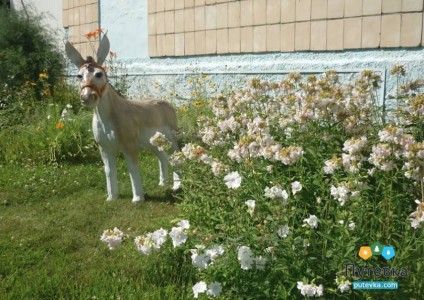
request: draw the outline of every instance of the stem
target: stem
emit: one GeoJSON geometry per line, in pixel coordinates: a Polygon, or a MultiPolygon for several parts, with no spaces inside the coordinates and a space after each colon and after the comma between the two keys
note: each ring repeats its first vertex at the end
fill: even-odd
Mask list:
{"type": "Polygon", "coordinates": [[[421,181],[420,179],[421,183],[421,202],[424,202],[424,177],[422,176],[424,172],[423,173],[423,168],[421,168],[421,181]]]}
{"type": "Polygon", "coordinates": [[[25,5],[23,1],[24,0],[22,0],[20,1],[23,9],[25,13],[27,20],[29,20],[29,16],[25,5]]]}

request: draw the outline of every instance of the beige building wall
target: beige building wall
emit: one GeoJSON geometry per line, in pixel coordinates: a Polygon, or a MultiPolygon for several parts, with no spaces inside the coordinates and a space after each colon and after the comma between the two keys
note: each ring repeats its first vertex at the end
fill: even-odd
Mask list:
{"type": "Polygon", "coordinates": [[[257,52],[327,51],[350,49],[406,47],[423,46],[423,0],[221,0],[148,0],[148,17],[149,53],[150,57],[257,52]]]}
{"type": "MultiPolygon", "coordinates": [[[[89,42],[85,35],[98,29],[99,27],[99,5],[98,0],[62,0],[63,10],[63,27],[67,28],[68,32],[68,38],[80,52],[84,57],[88,55],[94,56],[94,54],[89,42]]],[[[97,48],[97,43],[92,43],[96,50],[97,48]]]]}

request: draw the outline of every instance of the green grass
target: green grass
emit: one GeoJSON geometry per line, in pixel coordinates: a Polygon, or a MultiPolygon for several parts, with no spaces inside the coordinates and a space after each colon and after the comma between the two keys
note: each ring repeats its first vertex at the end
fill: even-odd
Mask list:
{"type": "Polygon", "coordinates": [[[179,253],[164,258],[158,253],[148,256],[143,256],[137,252],[133,240],[135,236],[163,227],[170,229],[172,219],[178,218],[179,213],[172,194],[165,188],[158,187],[158,168],[156,159],[143,153],[142,172],[147,201],[139,204],[131,204],[131,187],[125,164],[121,159],[119,166],[121,198],[110,202],[106,202],[105,181],[102,164],[50,165],[2,165],[0,175],[0,299],[176,299],[187,298],[191,291],[192,282],[183,282],[192,277],[190,263],[183,263],[184,256],[179,253]],[[111,251],[99,240],[103,230],[117,226],[128,236],[116,250],[111,251]]]}

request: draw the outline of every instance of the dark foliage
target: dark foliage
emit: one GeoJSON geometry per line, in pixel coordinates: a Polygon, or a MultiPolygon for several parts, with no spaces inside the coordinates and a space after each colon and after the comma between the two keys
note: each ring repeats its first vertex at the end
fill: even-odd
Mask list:
{"type": "MultiPolygon", "coordinates": [[[[54,33],[42,24],[42,16],[38,16],[27,10],[25,12],[16,12],[0,5],[0,70],[0,91],[19,89],[28,82],[36,82],[41,72],[47,74],[46,79],[52,87],[59,79],[64,67],[64,61],[63,56],[58,48],[57,42],[54,38],[54,33]]],[[[41,90],[34,94],[41,95],[41,90]]],[[[43,97],[39,96],[36,98],[40,99],[43,97]]]]}

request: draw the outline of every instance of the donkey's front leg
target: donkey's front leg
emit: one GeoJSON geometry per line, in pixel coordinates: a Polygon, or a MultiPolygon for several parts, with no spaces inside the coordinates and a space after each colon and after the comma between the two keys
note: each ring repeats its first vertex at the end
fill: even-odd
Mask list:
{"type": "MultiPolygon", "coordinates": [[[[169,156],[166,152],[159,152],[155,154],[158,156],[160,173],[159,182],[159,186],[163,186],[167,184],[169,180],[169,164],[168,160],[169,156]]],[[[173,188],[171,188],[175,191],[179,189],[181,184],[180,173],[178,169],[178,167],[174,167],[173,178],[173,188]]]]}
{"type": "Polygon", "coordinates": [[[145,200],[144,196],[144,192],[141,180],[140,170],[138,161],[137,157],[138,158],[137,154],[133,155],[132,155],[125,153],[124,154],[127,164],[129,173],[131,181],[133,196],[132,202],[136,202],[143,201],[145,200]]]}
{"type": "Polygon", "coordinates": [[[158,151],[157,150],[156,154],[158,158],[159,164],[159,169],[160,173],[159,180],[159,185],[162,186],[166,185],[167,184],[169,180],[168,167],[168,155],[166,152],[158,151]]]}
{"type": "Polygon", "coordinates": [[[103,159],[104,167],[106,178],[108,196],[107,201],[109,201],[118,198],[118,193],[117,170],[117,166],[116,151],[100,147],[102,159],[103,159]]]}

